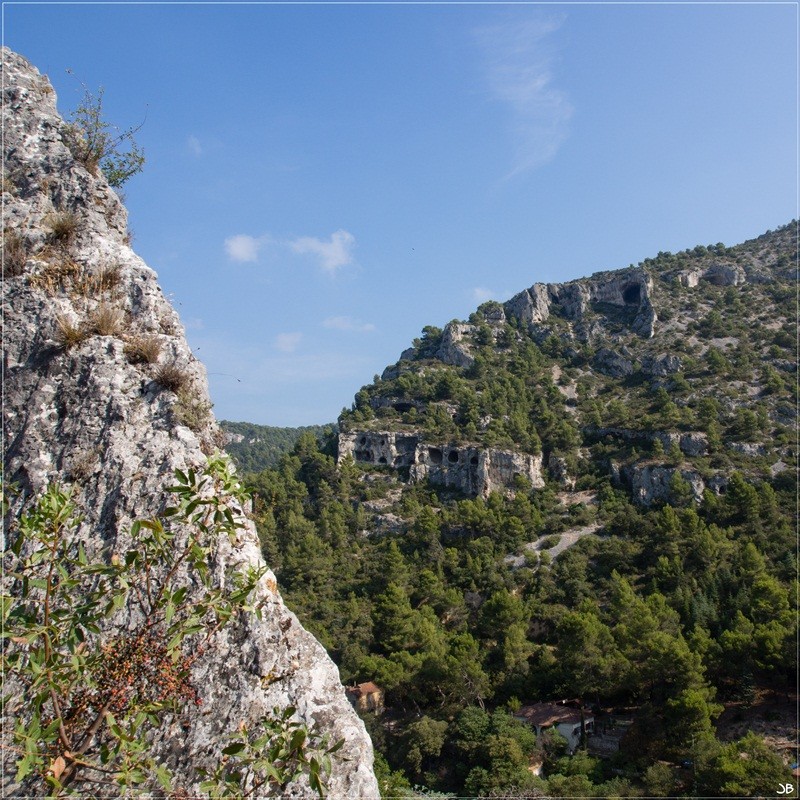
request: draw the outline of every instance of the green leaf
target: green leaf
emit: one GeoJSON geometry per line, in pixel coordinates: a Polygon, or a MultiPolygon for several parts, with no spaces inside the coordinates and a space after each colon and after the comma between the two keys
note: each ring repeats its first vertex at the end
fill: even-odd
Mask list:
{"type": "Polygon", "coordinates": [[[164,765],[158,765],[155,771],[157,780],[163,789],[168,792],[171,791],[172,785],[172,779],[169,771],[164,765]]]}
{"type": "Polygon", "coordinates": [[[246,749],[246,744],[242,742],[235,742],[222,749],[222,753],[225,755],[237,755],[242,752],[246,749]]]}
{"type": "Polygon", "coordinates": [[[14,779],[17,784],[24,779],[33,769],[35,758],[33,754],[28,754],[17,762],[17,772],[14,779]]]}

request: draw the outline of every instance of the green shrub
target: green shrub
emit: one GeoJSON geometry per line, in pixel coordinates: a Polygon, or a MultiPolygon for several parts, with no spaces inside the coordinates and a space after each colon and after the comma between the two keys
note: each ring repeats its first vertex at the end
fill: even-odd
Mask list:
{"type": "MultiPolygon", "coordinates": [[[[130,549],[112,554],[108,560],[93,562],[75,535],[80,520],[69,492],[51,484],[10,531],[11,546],[6,573],[11,591],[2,595],[3,649],[1,662],[4,679],[23,688],[16,707],[8,709],[16,719],[11,735],[16,756],[14,781],[30,796],[151,796],[158,786],[165,796],[185,796],[168,769],[149,753],[149,742],[165,715],[180,715],[183,708],[203,702],[191,676],[192,665],[215,634],[239,613],[261,613],[248,600],[266,568],[233,569],[220,583],[209,568],[219,536],[235,537],[242,524],[232,510],[249,499],[225,458],[214,457],[202,473],[177,471],[178,484],[169,489],[178,502],[160,517],[132,523],[130,549]],[[119,612],[125,612],[125,625],[120,625],[119,612]]],[[[290,707],[260,721],[262,731],[237,730],[205,789],[212,797],[249,796],[257,786],[260,796],[272,796],[301,774],[308,773],[311,786],[323,797],[325,775],[331,770],[330,756],[342,743],[330,747],[293,718],[295,710],[290,707]]]]}
{"type": "Polygon", "coordinates": [[[145,160],[143,151],[135,140],[135,134],[140,130],[141,125],[123,130],[103,120],[103,98],[104,90],[102,86],[94,96],[84,85],[84,96],[63,130],[64,139],[74,158],[85,166],[92,173],[96,175],[98,170],[102,172],[111,186],[116,188],[121,186],[132,176],[142,171],[145,160]]]}

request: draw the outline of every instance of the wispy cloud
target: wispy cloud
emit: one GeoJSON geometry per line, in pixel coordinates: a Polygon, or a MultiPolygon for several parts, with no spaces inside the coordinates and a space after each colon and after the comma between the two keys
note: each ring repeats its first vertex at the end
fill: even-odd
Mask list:
{"type": "Polygon", "coordinates": [[[475,287],[472,291],[472,297],[474,301],[480,304],[491,299],[495,299],[497,295],[492,290],[485,287],[475,287]]]}
{"type": "Polygon", "coordinates": [[[475,33],[485,61],[487,83],[493,96],[509,108],[516,149],[513,167],[507,178],[538,167],[552,160],[568,132],[568,124],[574,110],[566,94],[553,85],[554,48],[550,37],[563,24],[563,18],[530,18],[522,22],[518,19],[479,29],[475,33]]]}
{"type": "Polygon", "coordinates": [[[197,317],[189,317],[191,318],[182,319],[184,326],[186,330],[203,330],[205,326],[204,322],[201,318],[197,317]]]}
{"type": "Polygon", "coordinates": [[[225,239],[224,245],[226,253],[231,260],[239,262],[255,262],[258,258],[258,254],[260,249],[266,241],[265,237],[256,238],[245,234],[238,234],[225,239]]]}
{"type": "Polygon", "coordinates": [[[188,148],[191,154],[197,157],[201,156],[203,152],[203,149],[199,139],[194,135],[189,135],[187,142],[188,148]]]}
{"type": "Polygon", "coordinates": [[[328,241],[315,237],[305,236],[288,239],[279,239],[267,234],[257,237],[246,234],[236,234],[224,240],[224,248],[230,260],[238,262],[257,262],[263,247],[268,244],[274,250],[292,253],[298,255],[309,255],[315,260],[321,269],[331,275],[335,275],[339,269],[354,262],[353,250],[356,244],[356,236],[345,230],[341,229],[332,233],[328,241]]]}
{"type": "Polygon", "coordinates": [[[341,229],[332,234],[328,242],[314,237],[299,237],[288,242],[289,249],[298,254],[309,254],[317,258],[322,269],[334,275],[338,268],[353,263],[353,256],[352,251],[355,246],[355,237],[348,231],[341,229]]]}
{"type": "Polygon", "coordinates": [[[275,340],[274,347],[281,352],[286,353],[292,353],[296,351],[303,337],[303,334],[298,332],[291,332],[278,334],[275,340]]]}
{"type": "Polygon", "coordinates": [[[330,329],[343,331],[362,332],[362,333],[371,332],[376,330],[376,326],[371,323],[364,323],[349,316],[335,316],[326,318],[322,323],[323,327],[330,329]]]}

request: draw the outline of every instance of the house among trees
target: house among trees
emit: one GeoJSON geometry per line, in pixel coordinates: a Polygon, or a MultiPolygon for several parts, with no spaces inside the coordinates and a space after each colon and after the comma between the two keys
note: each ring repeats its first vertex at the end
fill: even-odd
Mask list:
{"type": "Polygon", "coordinates": [[[356,710],[362,712],[374,712],[376,715],[382,713],[384,706],[384,690],[382,689],[373,682],[369,681],[350,687],[346,688],[347,698],[356,710]]]}
{"type": "Polygon", "coordinates": [[[513,715],[534,728],[538,737],[543,731],[554,727],[566,739],[569,753],[574,753],[581,742],[582,733],[590,736],[594,730],[594,717],[588,710],[576,708],[559,703],[549,702],[544,702],[523,706],[513,715]]]}

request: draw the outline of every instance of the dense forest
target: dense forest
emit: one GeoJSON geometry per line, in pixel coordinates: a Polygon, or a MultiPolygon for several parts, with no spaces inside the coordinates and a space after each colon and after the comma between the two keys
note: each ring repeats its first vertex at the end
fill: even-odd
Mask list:
{"type": "Polygon", "coordinates": [[[303,434],[307,433],[320,438],[335,427],[319,425],[295,427],[274,427],[245,422],[233,422],[222,419],[219,424],[226,438],[225,449],[241,472],[257,472],[264,469],[277,466],[282,455],[291,451],[297,441],[303,434]]]}
{"type": "Polygon", "coordinates": [[[340,419],[341,430],[411,431],[427,440],[511,448],[543,455],[545,486],[535,489],[521,476],[506,490],[475,497],[429,481],[409,482],[408,470],[337,457],[337,438],[302,435],[276,467],[249,474],[263,549],[288,603],[333,655],[345,683],[374,682],[386,692],[384,714],[363,713],[377,751],[378,774],[386,797],[424,791],[471,797],[769,796],[791,782],[792,740],[779,742],[782,711],[792,720],[796,671],[797,619],[794,276],[796,241],[790,227],[737,248],[706,247],[645,261],[663,330],[647,342],[630,334],[617,309],[595,307],[603,325],[582,338],[568,320],[550,318],[547,330],[506,317],[498,303],[484,304],[466,325],[471,364],[446,364],[439,356],[446,331],[428,326],[405,359],[361,392],[340,419]],[[612,752],[596,753],[599,736],[583,736],[573,753],[553,727],[537,736],[515,713],[532,703],[565,699],[604,731],[625,727],[612,752]],[[686,289],[675,272],[712,263],[721,256],[747,270],[749,280],[724,284],[708,280],[686,289]],[[637,474],[658,468],[667,484],[643,498],[631,492],[637,474]],[[606,345],[629,358],[633,368],[612,375],[597,354],[606,345]],[[772,734],[750,730],[759,708],[777,724],[772,734]],[[666,376],[646,366],[671,356],[666,376]],[[751,280],[756,269],[770,270],[771,280],[751,280]]]}

